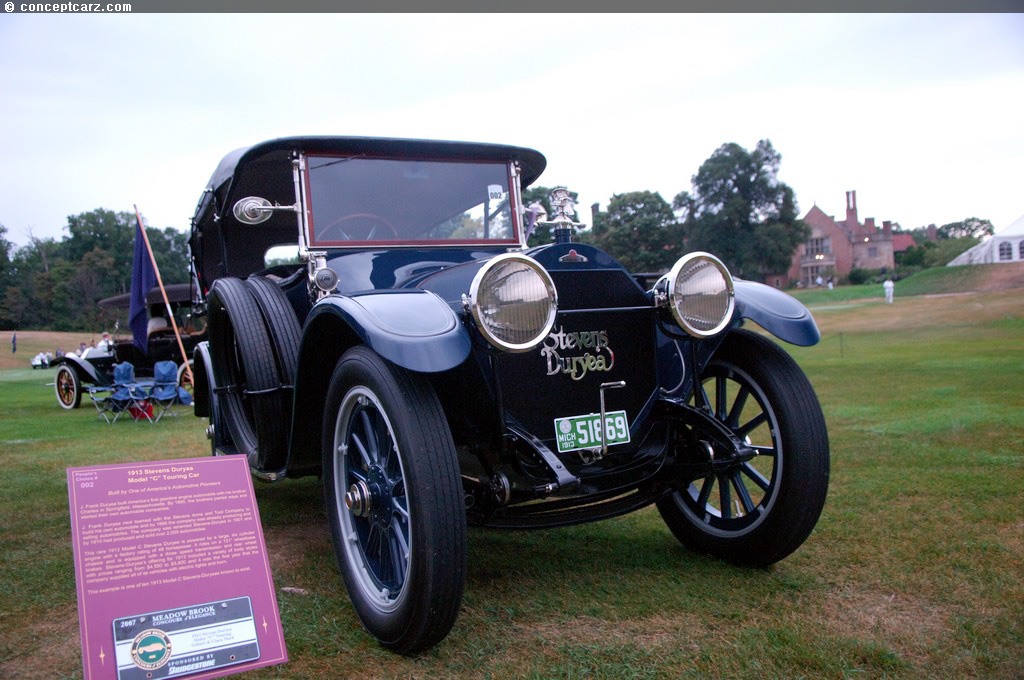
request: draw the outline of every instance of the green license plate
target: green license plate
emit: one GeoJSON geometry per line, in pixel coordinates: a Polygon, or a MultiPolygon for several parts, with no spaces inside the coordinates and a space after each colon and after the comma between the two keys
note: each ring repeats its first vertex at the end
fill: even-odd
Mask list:
{"type": "Polygon", "coordinates": [[[591,449],[600,447],[605,439],[608,445],[630,443],[630,435],[627,416],[625,410],[605,413],[605,422],[602,428],[600,414],[589,414],[555,419],[554,424],[558,452],[561,453],[583,449],[591,449]]]}

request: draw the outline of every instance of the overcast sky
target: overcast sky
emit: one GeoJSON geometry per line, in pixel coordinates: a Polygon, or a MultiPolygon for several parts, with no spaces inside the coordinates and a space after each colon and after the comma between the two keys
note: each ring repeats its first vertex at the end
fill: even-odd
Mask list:
{"type": "Polygon", "coordinates": [[[66,217],[98,208],[129,212],[136,203],[151,226],[187,229],[198,198],[219,159],[234,149],[279,136],[321,134],[388,136],[495,142],[535,147],[548,157],[544,186],[566,185],[580,194],[580,205],[606,204],[614,193],[655,190],[668,201],[690,185],[699,166],[723,143],[734,142],[749,150],[766,137],[783,157],[779,177],[796,191],[801,216],[814,205],[843,219],[846,190],[856,190],[861,219],[892,220],[907,229],[975,217],[991,219],[997,230],[1024,214],[1024,15],[750,15],[387,15],[46,15],[0,14],[0,221],[13,243],[66,235],[66,217]]]}

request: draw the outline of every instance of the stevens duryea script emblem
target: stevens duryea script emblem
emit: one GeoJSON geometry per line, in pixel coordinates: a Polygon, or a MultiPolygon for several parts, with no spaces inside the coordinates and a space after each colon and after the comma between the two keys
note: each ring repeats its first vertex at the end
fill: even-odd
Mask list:
{"type": "Polygon", "coordinates": [[[609,346],[608,334],[605,330],[597,331],[565,332],[562,326],[556,331],[552,331],[542,344],[540,351],[546,362],[547,375],[565,374],[575,380],[580,380],[592,371],[608,372],[614,365],[614,352],[609,346]]]}

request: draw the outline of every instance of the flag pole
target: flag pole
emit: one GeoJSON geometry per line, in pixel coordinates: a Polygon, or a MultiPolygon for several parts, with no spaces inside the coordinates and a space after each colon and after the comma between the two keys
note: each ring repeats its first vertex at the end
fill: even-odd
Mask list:
{"type": "Polygon", "coordinates": [[[137,224],[143,238],[145,246],[155,273],[156,277],[165,305],[167,315],[172,325],[177,343],[182,356],[187,376],[190,384],[195,385],[192,369],[187,356],[175,318],[172,312],[168,297],[159,270],[158,266],[142,221],[141,215],[136,205],[132,204],[136,215],[137,224]]]}

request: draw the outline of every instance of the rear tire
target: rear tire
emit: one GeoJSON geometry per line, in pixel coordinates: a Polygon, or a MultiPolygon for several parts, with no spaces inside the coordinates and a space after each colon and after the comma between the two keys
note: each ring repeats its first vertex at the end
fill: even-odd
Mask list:
{"type": "Polygon", "coordinates": [[[194,360],[189,360],[179,365],[177,372],[177,382],[178,386],[186,391],[190,394],[194,394],[194,373],[195,367],[194,360]]]}
{"type": "Polygon", "coordinates": [[[460,607],[466,575],[467,541],[464,502],[456,454],[446,420],[433,388],[423,377],[390,364],[365,347],[355,347],[344,354],[333,372],[326,402],[323,438],[323,483],[336,559],[354,608],[365,628],[384,646],[401,654],[413,654],[439,643],[452,629],[460,607]]]}
{"type": "MultiPolygon", "coordinates": [[[[829,472],[829,444],[824,418],[814,390],[797,364],[779,346],[762,336],[745,331],[733,331],[702,372],[703,393],[716,418],[759,452],[752,460],[707,470],[680,484],[678,490],[656,503],[661,515],[676,538],[691,549],[747,566],[766,566],[786,557],[800,546],[813,530],[826,500],[829,472]]],[[[694,427],[691,439],[709,447],[713,437],[704,437],[694,427]]],[[[715,458],[722,460],[729,452],[715,450],[715,458]]]]}
{"type": "Polygon", "coordinates": [[[285,397],[270,341],[260,310],[245,284],[238,278],[221,278],[214,282],[208,297],[210,349],[217,389],[218,404],[236,450],[248,457],[250,467],[262,472],[275,472],[285,465],[289,402],[285,397]]]}

